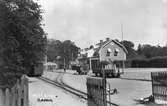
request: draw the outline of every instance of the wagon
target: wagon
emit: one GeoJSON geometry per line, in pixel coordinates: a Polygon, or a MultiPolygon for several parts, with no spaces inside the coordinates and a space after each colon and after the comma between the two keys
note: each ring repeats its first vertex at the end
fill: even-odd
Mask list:
{"type": "Polygon", "coordinates": [[[71,69],[73,70],[77,70],[75,71],[79,74],[83,74],[86,75],[88,73],[89,69],[89,65],[85,59],[78,59],[78,61],[76,62],[71,62],[71,69]]]}
{"type": "Polygon", "coordinates": [[[103,74],[103,70],[106,77],[121,77],[119,76],[123,73],[122,70],[121,71],[119,67],[117,64],[116,65],[114,61],[113,63],[109,62],[111,63],[107,62],[109,63],[105,62],[107,63],[102,62],[101,63],[99,59],[92,59],[91,62],[92,71],[95,75],[96,76],[102,76],[103,74]]]}

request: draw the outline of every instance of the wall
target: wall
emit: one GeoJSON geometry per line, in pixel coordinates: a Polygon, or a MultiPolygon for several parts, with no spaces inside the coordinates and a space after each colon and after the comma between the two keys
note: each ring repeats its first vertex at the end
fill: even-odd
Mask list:
{"type": "Polygon", "coordinates": [[[110,43],[105,46],[106,47],[101,48],[99,52],[100,52],[100,60],[104,61],[105,60],[111,59],[112,61],[117,60],[126,60],[126,54],[122,48],[113,42],[110,42],[110,43]],[[106,56],[107,52],[108,47],[109,48],[112,50],[110,56],[106,56]],[[115,49],[118,49],[119,51],[117,56],[114,56],[114,53],[115,49]]]}
{"type": "Polygon", "coordinates": [[[0,106],[28,106],[28,79],[24,74],[20,80],[17,80],[16,84],[13,87],[9,88],[5,88],[1,86],[0,87],[0,106]]]}

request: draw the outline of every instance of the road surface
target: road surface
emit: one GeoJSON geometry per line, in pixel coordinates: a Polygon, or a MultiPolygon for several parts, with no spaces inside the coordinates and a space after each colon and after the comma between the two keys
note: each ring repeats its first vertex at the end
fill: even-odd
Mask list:
{"type": "MultiPolygon", "coordinates": [[[[111,102],[118,104],[122,106],[147,106],[148,104],[146,105],[141,104],[136,101],[136,100],[141,98],[150,96],[152,93],[151,81],[148,80],[151,80],[150,72],[157,71],[163,71],[167,70],[167,69],[127,69],[124,71],[126,71],[124,75],[120,78],[113,78],[107,79],[107,82],[111,84],[111,88],[117,88],[117,89],[119,93],[115,95],[112,95],[111,100],[111,102]],[[140,80],[141,79],[143,80],[140,80]]],[[[82,91],[87,92],[86,83],[86,78],[89,76],[85,75],[77,75],[76,76],[75,71],[67,70],[66,74],[64,74],[63,78],[63,82],[73,87],[82,91]]],[[[47,72],[46,71],[45,76],[53,80],[55,80],[55,75],[60,74],[56,72],[47,72]]],[[[160,105],[156,105],[150,104],[148,105],[151,106],[158,106],[160,105]]],[[[57,71],[59,71],[58,69],[57,71]]]]}
{"type": "Polygon", "coordinates": [[[78,98],[73,95],[68,93],[69,92],[64,91],[59,88],[55,86],[42,81],[42,80],[35,78],[29,78],[29,103],[30,105],[28,106],[87,106],[86,102],[78,98]]]}

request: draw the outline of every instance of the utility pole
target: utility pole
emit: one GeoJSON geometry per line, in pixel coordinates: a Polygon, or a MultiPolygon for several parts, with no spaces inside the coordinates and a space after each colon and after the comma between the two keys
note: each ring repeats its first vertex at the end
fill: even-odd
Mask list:
{"type": "Polygon", "coordinates": [[[89,65],[90,69],[91,70],[92,70],[92,66],[90,65],[92,65],[91,60],[91,56],[89,59],[90,64],[89,62],[90,67],[89,65]]]}
{"type": "MultiPolygon", "coordinates": [[[[124,32],[123,34],[123,24],[121,22],[121,36],[122,44],[124,47],[123,38],[124,40],[123,36],[124,32]]],[[[124,73],[124,71],[125,65],[124,60],[122,60],[122,73],[124,73]]]]}
{"type": "Polygon", "coordinates": [[[66,70],[65,67],[65,56],[64,59],[64,72],[66,70]]]}
{"type": "Polygon", "coordinates": [[[121,41],[123,41],[123,24],[121,22],[121,41]]]}
{"type": "Polygon", "coordinates": [[[65,70],[66,66],[65,68],[65,49],[64,52],[64,56],[63,60],[64,66],[64,73],[66,69],[65,70]]]}

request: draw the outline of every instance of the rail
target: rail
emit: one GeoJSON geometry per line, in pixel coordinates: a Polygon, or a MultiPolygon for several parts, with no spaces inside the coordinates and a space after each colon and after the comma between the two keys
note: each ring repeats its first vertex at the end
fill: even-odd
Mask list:
{"type": "Polygon", "coordinates": [[[64,90],[69,92],[70,93],[75,95],[86,100],[87,100],[87,94],[80,91],[74,88],[70,87],[67,86],[60,82],[51,80],[47,78],[43,77],[39,77],[38,79],[40,79],[46,82],[56,86],[64,90]]]}
{"type": "MultiPolygon", "coordinates": [[[[87,100],[87,98],[88,94],[84,92],[74,88],[66,84],[62,81],[60,77],[62,76],[58,76],[58,79],[57,77],[55,81],[54,81],[48,78],[42,76],[42,77],[37,78],[46,82],[56,86],[74,95],[79,97],[80,98],[85,99],[83,100],[87,100]]],[[[115,103],[113,103],[109,101],[107,101],[107,104],[110,104],[114,106],[121,106],[115,103]]]]}

